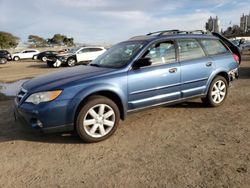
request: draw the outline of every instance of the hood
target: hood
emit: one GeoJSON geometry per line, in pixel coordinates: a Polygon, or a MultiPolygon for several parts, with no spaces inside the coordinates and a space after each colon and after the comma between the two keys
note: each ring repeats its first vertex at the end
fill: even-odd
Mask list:
{"type": "Polygon", "coordinates": [[[61,89],[67,84],[80,80],[88,79],[92,77],[98,76],[102,74],[114,71],[116,69],[98,67],[82,65],[71,68],[67,68],[67,70],[65,70],[41,76],[39,76],[28,81],[23,84],[22,87],[30,92],[35,93],[35,92],[51,90],[56,89],[61,89]]]}
{"type": "Polygon", "coordinates": [[[74,55],[74,53],[64,53],[60,54],[56,54],[57,57],[68,57],[74,55]]]}

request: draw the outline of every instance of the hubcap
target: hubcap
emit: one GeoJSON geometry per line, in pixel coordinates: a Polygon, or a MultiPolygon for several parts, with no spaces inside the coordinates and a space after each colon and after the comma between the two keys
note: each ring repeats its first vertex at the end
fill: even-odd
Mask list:
{"type": "Polygon", "coordinates": [[[226,85],[222,80],[218,80],[213,86],[211,96],[212,94],[212,99],[214,103],[218,103],[217,104],[222,102],[224,99],[227,91],[226,90],[226,85]]]}
{"type": "Polygon", "coordinates": [[[113,109],[109,106],[105,104],[99,104],[89,109],[84,118],[83,123],[84,129],[88,135],[95,138],[99,138],[104,136],[108,134],[111,131],[115,124],[115,114],[113,109]]]}
{"type": "Polygon", "coordinates": [[[70,59],[68,62],[69,67],[70,66],[73,66],[75,64],[75,60],[74,59],[70,59]]]}

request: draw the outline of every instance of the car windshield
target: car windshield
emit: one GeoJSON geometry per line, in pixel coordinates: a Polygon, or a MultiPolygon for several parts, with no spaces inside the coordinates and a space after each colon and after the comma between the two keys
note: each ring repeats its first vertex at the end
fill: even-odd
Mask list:
{"type": "Polygon", "coordinates": [[[81,48],[72,48],[67,52],[70,53],[75,53],[81,48]]]}
{"type": "Polygon", "coordinates": [[[124,66],[128,64],[132,59],[139,51],[144,45],[146,43],[143,41],[139,41],[141,42],[135,41],[132,41],[128,42],[124,42],[117,44],[112,47],[107,51],[103,54],[101,55],[90,64],[91,66],[106,67],[115,68],[119,68],[124,66]]]}

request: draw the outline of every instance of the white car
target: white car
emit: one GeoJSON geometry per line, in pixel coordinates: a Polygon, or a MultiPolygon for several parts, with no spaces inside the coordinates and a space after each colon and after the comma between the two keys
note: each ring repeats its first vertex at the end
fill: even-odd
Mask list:
{"type": "Polygon", "coordinates": [[[59,67],[62,65],[74,66],[76,64],[82,62],[89,62],[95,59],[100,55],[104,53],[107,50],[103,47],[80,47],[78,48],[74,48],[70,49],[67,53],[63,54],[54,55],[54,56],[47,57],[47,63],[49,67],[59,67]]]}
{"type": "Polygon", "coordinates": [[[36,59],[37,56],[40,52],[38,50],[30,49],[28,50],[23,50],[23,51],[12,54],[12,59],[15,61],[17,61],[21,59],[36,59]]]}

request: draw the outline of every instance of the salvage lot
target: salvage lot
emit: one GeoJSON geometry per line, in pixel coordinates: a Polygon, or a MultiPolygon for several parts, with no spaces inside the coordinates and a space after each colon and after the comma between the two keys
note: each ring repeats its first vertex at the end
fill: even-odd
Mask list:
{"type": "MultiPolygon", "coordinates": [[[[147,186],[158,187],[249,187],[250,179],[250,61],[244,60],[241,65],[239,79],[234,83],[224,104],[217,108],[207,108],[203,106],[199,99],[181,104],[147,110],[129,115],[125,122],[122,122],[116,133],[106,141],[93,144],[84,144],[75,136],[67,134],[53,134],[47,135],[36,132],[14,120],[12,116],[12,100],[0,101],[0,187],[115,187],[143,187],[147,186]]],[[[12,81],[23,78],[27,78],[52,71],[57,71],[62,69],[48,69],[45,64],[32,62],[11,62],[0,67],[0,81],[12,81]],[[15,75],[14,71],[21,72],[19,76],[15,75]]]]}

